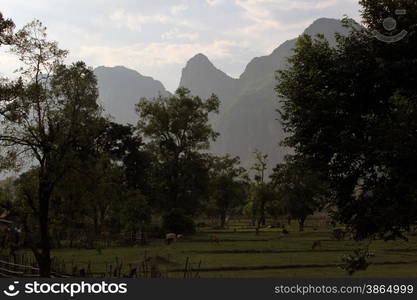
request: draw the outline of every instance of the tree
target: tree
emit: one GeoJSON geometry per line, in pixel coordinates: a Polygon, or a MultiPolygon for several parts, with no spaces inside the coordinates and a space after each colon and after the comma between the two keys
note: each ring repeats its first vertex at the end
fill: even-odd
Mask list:
{"type": "Polygon", "coordinates": [[[215,94],[205,101],[190,95],[190,91],[184,88],[179,88],[174,96],[162,97],[152,100],[142,99],[137,106],[137,111],[140,117],[138,124],[138,129],[148,141],[149,151],[155,155],[154,176],[154,191],[159,191],[159,195],[154,195],[153,200],[159,202],[159,208],[164,211],[168,211],[172,209],[182,209],[186,214],[191,215],[195,214],[201,205],[202,200],[207,198],[209,155],[203,151],[208,149],[210,141],[214,140],[217,135],[208,123],[208,114],[214,112],[218,112],[219,101],[215,94]]]}
{"type": "MultiPolygon", "coordinates": [[[[4,19],[4,18],[1,12],[0,13],[0,47],[3,45],[11,45],[13,41],[13,31],[15,27],[15,25],[11,19],[4,19]]],[[[14,85],[10,84],[10,82],[6,79],[8,78],[1,78],[0,76],[0,100],[7,99],[13,95],[16,89],[14,85]]],[[[5,162],[2,162],[3,165],[5,165],[5,162]]]]}
{"type": "Polygon", "coordinates": [[[231,214],[234,210],[244,207],[247,187],[246,169],[239,167],[240,161],[238,157],[233,158],[228,155],[223,157],[214,157],[210,175],[210,205],[214,212],[219,218],[221,228],[224,228],[227,216],[231,214]]]}
{"type": "Polygon", "coordinates": [[[101,233],[105,225],[107,219],[111,220],[113,224],[107,224],[107,230],[114,231],[117,227],[116,223],[120,225],[120,230],[129,230],[132,232],[142,229],[145,220],[144,216],[150,215],[150,209],[145,195],[150,193],[149,181],[151,157],[143,148],[142,139],[131,125],[124,125],[111,122],[106,122],[103,127],[103,131],[97,140],[95,150],[95,155],[90,161],[90,166],[87,174],[91,181],[89,191],[88,189],[89,199],[88,201],[90,209],[89,216],[93,218],[95,231],[97,236],[101,233]],[[144,212],[139,212],[140,208],[144,208],[144,212]],[[135,220],[140,221],[134,226],[135,220]]]}
{"type": "Polygon", "coordinates": [[[333,202],[336,208],[335,215],[337,219],[351,227],[358,240],[378,235],[386,239],[402,236],[402,232],[417,220],[417,171],[414,167],[417,163],[417,98],[417,59],[417,3],[413,1],[400,1],[380,0],[376,1],[361,1],[365,28],[351,27],[352,33],[346,37],[339,36],[337,48],[332,48],[323,39],[304,36],[299,39],[294,55],[290,60],[290,69],[279,72],[279,82],[277,89],[280,96],[284,97],[282,115],[285,129],[289,135],[285,144],[294,148],[295,152],[309,162],[310,166],[326,176],[334,193],[333,202]],[[374,31],[384,32],[382,20],[389,16],[396,16],[398,23],[397,30],[407,30],[407,36],[399,42],[389,44],[374,38],[374,31]],[[407,15],[397,17],[394,11],[399,8],[406,9],[407,15]]]}
{"type": "Polygon", "coordinates": [[[277,165],[272,176],[275,188],[277,191],[283,210],[287,212],[291,218],[298,220],[300,232],[304,231],[304,227],[305,221],[309,215],[311,215],[323,206],[324,201],[327,197],[328,190],[322,179],[307,166],[303,162],[300,158],[287,156],[286,163],[277,165]]]}
{"type": "Polygon", "coordinates": [[[8,45],[12,44],[13,38],[13,31],[15,27],[15,26],[14,22],[10,19],[4,19],[4,18],[1,12],[0,13],[0,46],[4,45],[8,45]]]}
{"type": "Polygon", "coordinates": [[[260,183],[258,184],[253,184],[251,190],[250,196],[252,204],[252,213],[253,217],[256,222],[257,232],[258,232],[260,228],[266,224],[266,209],[268,205],[272,202],[277,199],[277,195],[275,191],[270,183],[260,183]]]}
{"type": "Polygon", "coordinates": [[[16,180],[14,177],[10,177],[0,181],[0,213],[1,215],[5,214],[7,219],[9,217],[8,215],[13,209],[13,204],[16,200],[17,192],[16,194],[15,181],[16,180]]]}
{"type": "Polygon", "coordinates": [[[251,168],[255,173],[254,177],[255,181],[259,184],[265,182],[265,174],[267,170],[268,160],[268,155],[263,154],[258,150],[256,149],[253,154],[255,155],[255,160],[256,160],[254,164],[251,168]]]}
{"type": "Polygon", "coordinates": [[[81,236],[87,241],[89,246],[93,246],[94,241],[101,238],[109,233],[119,233],[123,231],[135,232],[142,229],[146,221],[143,216],[150,215],[150,208],[148,204],[146,195],[150,193],[149,174],[149,168],[151,161],[148,154],[143,148],[142,140],[132,126],[114,123],[105,119],[100,119],[96,138],[92,140],[91,149],[83,156],[82,160],[74,160],[71,168],[55,188],[52,198],[50,214],[52,237],[58,244],[63,239],[71,242],[69,246],[73,246],[73,241],[81,236]],[[143,213],[139,210],[143,208],[143,213]]]}
{"type": "Polygon", "coordinates": [[[266,207],[268,202],[272,201],[275,197],[274,192],[270,184],[265,181],[265,174],[267,170],[268,160],[268,155],[264,155],[259,151],[255,149],[254,153],[256,161],[251,169],[255,172],[254,177],[255,182],[252,184],[251,193],[252,210],[253,220],[256,220],[257,224],[257,229],[266,224],[266,207]]]}
{"type": "Polygon", "coordinates": [[[73,164],[73,168],[67,172],[61,181],[55,186],[54,191],[51,197],[50,218],[51,240],[59,243],[62,239],[69,242],[69,247],[74,247],[73,241],[79,240],[89,232],[96,233],[92,227],[87,225],[90,220],[90,209],[91,205],[88,190],[90,188],[92,179],[87,176],[84,172],[86,168],[80,169],[73,164]]]}
{"type": "Polygon", "coordinates": [[[152,176],[151,168],[154,161],[154,156],[147,150],[137,129],[130,125],[124,125],[112,122],[106,122],[103,132],[98,140],[97,151],[97,156],[107,155],[110,160],[123,169],[125,183],[124,181],[123,183],[128,189],[140,191],[143,195],[148,196],[152,193],[151,183],[150,183],[152,176]]]}
{"type": "MultiPolygon", "coordinates": [[[[276,225],[278,222],[279,218],[286,216],[288,214],[284,205],[284,201],[279,196],[278,191],[277,193],[275,189],[275,194],[273,198],[269,201],[266,204],[265,210],[267,215],[271,217],[276,225]]],[[[290,217],[289,220],[291,220],[290,217]]]]}
{"type": "MultiPolygon", "coordinates": [[[[147,225],[151,222],[151,208],[146,200],[144,196],[137,192],[128,192],[125,199],[122,202],[120,213],[121,213],[120,218],[122,222],[123,229],[130,232],[136,233],[141,232],[143,235],[143,231],[147,225]]],[[[142,242],[146,242],[146,240],[142,234],[142,242]]]]}
{"type": "Polygon", "coordinates": [[[1,157],[3,162],[14,163],[14,167],[24,165],[26,158],[31,158],[25,162],[36,165],[36,195],[32,196],[33,206],[33,213],[37,215],[39,227],[40,239],[39,243],[33,243],[31,247],[39,265],[41,276],[49,276],[51,270],[49,224],[50,199],[56,185],[60,182],[75,160],[81,159],[91,148],[91,141],[95,138],[100,111],[97,101],[98,94],[96,86],[96,80],[92,70],[88,68],[81,61],[68,67],[60,64],[68,52],[58,48],[57,43],[48,41],[46,37],[46,28],[38,21],[34,21],[18,32],[11,51],[18,56],[24,66],[19,70],[21,77],[16,81],[4,87],[7,92],[2,93],[0,114],[2,125],[0,133],[1,157]]]}

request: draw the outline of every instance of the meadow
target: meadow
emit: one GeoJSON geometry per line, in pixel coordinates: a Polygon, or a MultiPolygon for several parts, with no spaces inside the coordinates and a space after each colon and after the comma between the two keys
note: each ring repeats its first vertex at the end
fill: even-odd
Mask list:
{"type": "MultiPolygon", "coordinates": [[[[355,250],[366,246],[369,242],[357,242],[349,239],[339,240],[332,238],[332,228],[325,226],[319,227],[307,226],[304,232],[298,232],[296,224],[286,227],[289,233],[284,235],[281,228],[268,228],[262,229],[257,236],[253,228],[236,225],[223,230],[210,228],[201,229],[194,236],[184,237],[170,245],[166,245],[163,239],[152,239],[148,246],[120,247],[114,247],[99,249],[56,249],[51,253],[55,260],[65,262],[67,266],[77,266],[77,268],[90,268],[98,274],[105,272],[117,265],[122,268],[122,273],[126,274],[133,268],[142,266],[144,261],[152,261],[163,277],[218,277],[230,278],[247,277],[251,278],[260,277],[346,277],[350,276],[340,267],[342,256],[351,253],[355,250]],[[312,250],[312,246],[315,241],[320,241],[321,246],[312,250]],[[184,274],[185,263],[192,272],[188,275],[184,274]]],[[[417,277],[417,236],[413,234],[408,234],[409,241],[400,240],[390,241],[374,240],[369,246],[369,252],[373,254],[369,259],[371,264],[367,270],[355,273],[352,277],[402,277],[413,278],[417,277]]]]}

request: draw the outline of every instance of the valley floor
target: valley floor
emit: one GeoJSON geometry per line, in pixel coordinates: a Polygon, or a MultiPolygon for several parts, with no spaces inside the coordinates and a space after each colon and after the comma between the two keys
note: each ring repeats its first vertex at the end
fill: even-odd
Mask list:
{"type": "MultiPolygon", "coordinates": [[[[144,260],[151,258],[155,261],[163,277],[183,277],[186,260],[193,271],[187,276],[192,277],[332,277],[348,277],[347,273],[339,267],[343,255],[350,254],[354,250],[362,247],[366,243],[360,243],[350,240],[339,241],[332,239],[330,229],[324,228],[308,228],[303,232],[298,232],[295,228],[288,228],[290,233],[286,235],[282,234],[280,229],[264,229],[256,236],[253,229],[233,228],[222,230],[205,229],[190,238],[185,238],[171,245],[167,245],[161,240],[152,240],[149,246],[139,247],[107,248],[100,251],[93,250],[58,249],[53,251],[53,256],[69,265],[75,265],[79,268],[87,268],[88,264],[96,272],[106,272],[117,265],[121,265],[125,274],[131,269],[136,267],[140,268],[144,260]],[[312,251],[312,244],[316,241],[321,241],[321,247],[312,251]]],[[[373,241],[369,249],[373,255],[370,259],[371,265],[367,270],[355,273],[353,277],[400,277],[417,278],[417,235],[410,235],[408,243],[402,240],[385,242],[381,241],[373,241]]]]}

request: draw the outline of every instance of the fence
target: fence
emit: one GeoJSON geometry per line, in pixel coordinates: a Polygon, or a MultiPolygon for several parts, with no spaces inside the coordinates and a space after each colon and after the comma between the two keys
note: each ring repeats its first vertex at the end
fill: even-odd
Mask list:
{"type": "MultiPolygon", "coordinates": [[[[90,262],[81,266],[73,261],[70,262],[53,258],[51,266],[51,277],[60,278],[76,277],[95,278],[165,278],[170,277],[170,270],[161,268],[164,264],[169,263],[169,259],[159,256],[149,256],[146,252],[143,261],[135,265],[130,263],[125,264],[123,260],[116,257],[113,262],[106,263],[103,271],[96,271],[94,265],[90,262]]],[[[0,256],[0,278],[12,278],[16,277],[31,278],[39,277],[39,269],[35,261],[30,257],[24,254],[19,255],[7,256],[4,255],[0,256]]],[[[201,265],[201,261],[197,264],[192,263],[188,256],[184,267],[176,270],[177,277],[192,278],[198,278],[201,265]]]]}

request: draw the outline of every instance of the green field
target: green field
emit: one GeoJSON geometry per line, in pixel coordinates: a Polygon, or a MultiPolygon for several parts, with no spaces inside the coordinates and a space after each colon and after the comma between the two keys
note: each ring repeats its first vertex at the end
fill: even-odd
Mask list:
{"type": "MultiPolygon", "coordinates": [[[[58,249],[53,251],[53,256],[69,265],[75,265],[79,268],[86,267],[89,263],[93,272],[103,272],[118,263],[123,263],[123,272],[128,273],[129,269],[140,266],[145,257],[153,257],[157,261],[158,267],[163,276],[174,277],[182,277],[185,264],[188,257],[194,269],[198,269],[197,265],[201,262],[197,277],[347,277],[347,273],[339,267],[342,256],[366,244],[349,240],[336,241],[331,238],[330,230],[325,228],[316,230],[307,227],[305,232],[297,232],[295,227],[289,229],[290,233],[286,235],[282,234],[280,229],[264,229],[256,236],[253,229],[203,230],[191,237],[187,237],[171,245],[165,245],[163,240],[152,240],[149,246],[126,247],[102,249],[100,254],[97,250],[58,249]],[[312,243],[317,240],[321,240],[321,248],[312,251],[312,243]],[[215,236],[219,239],[219,243],[211,241],[210,236],[215,236]]],[[[369,249],[374,255],[370,259],[371,265],[367,270],[355,273],[354,277],[417,277],[417,236],[410,235],[408,243],[402,240],[385,242],[381,241],[373,241],[369,249]]]]}

